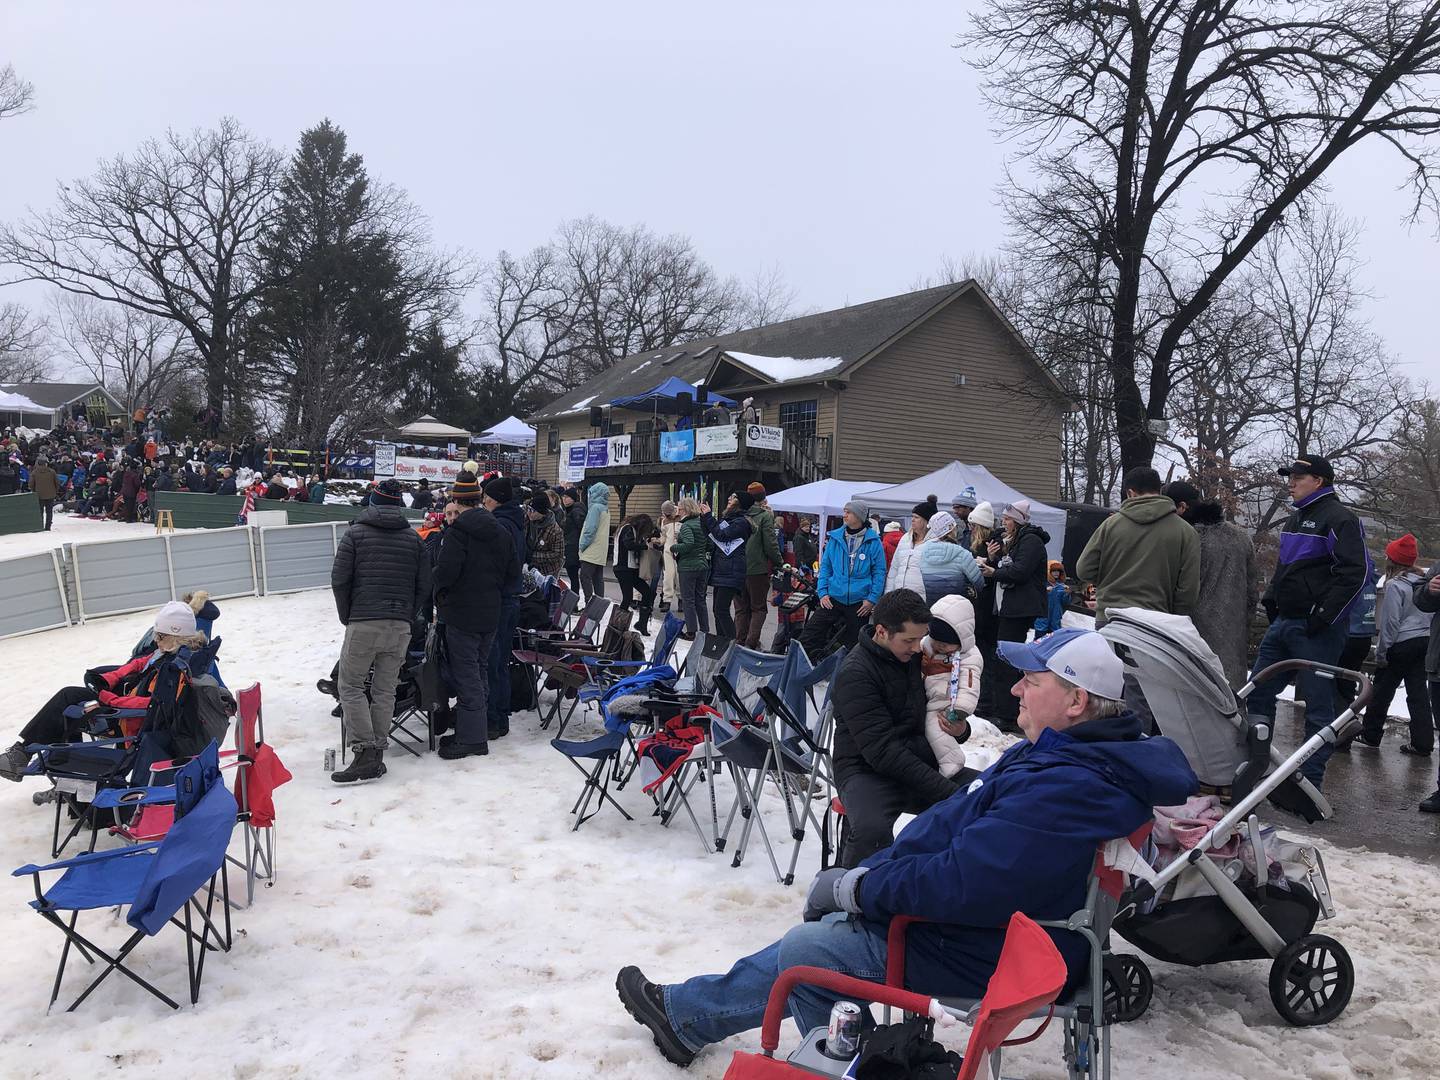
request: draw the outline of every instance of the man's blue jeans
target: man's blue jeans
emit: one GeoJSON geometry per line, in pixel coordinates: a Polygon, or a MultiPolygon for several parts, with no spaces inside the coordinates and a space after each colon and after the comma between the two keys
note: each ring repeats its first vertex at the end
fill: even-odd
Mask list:
{"type": "MultiPolygon", "coordinates": [[[[793,926],[779,941],[736,962],[727,974],[698,976],[663,988],[667,1017],[684,1043],[693,1050],[761,1025],[772,986],[784,969],[801,965],[824,968],[871,981],[884,982],[887,953],[886,929],[883,925],[852,919],[840,912],[818,921],[793,926]]],[[[791,993],[789,1012],[802,1033],[827,1023],[831,1006],[841,996],[818,988],[803,986],[791,993]]]]}
{"type": "Polygon", "coordinates": [[[492,735],[508,734],[511,693],[509,666],[513,649],[513,636],[519,612],[519,596],[502,595],[499,618],[488,664],[489,697],[488,702],[488,728],[492,735]]]}
{"type": "MultiPolygon", "coordinates": [[[[1278,618],[1272,623],[1261,641],[1251,677],[1270,665],[1285,659],[1303,659],[1329,664],[1337,663],[1346,640],[1348,629],[1345,622],[1331,626],[1314,635],[1306,634],[1307,620],[1296,618],[1278,618]]],[[[1305,733],[1307,740],[1335,718],[1334,681],[1306,671],[1296,675],[1297,697],[1305,702],[1305,733]]],[[[1276,713],[1276,698],[1288,681],[1284,678],[1276,678],[1258,685],[1245,702],[1248,713],[1273,720],[1276,713]]],[[[1323,747],[1301,767],[1301,774],[1318,788],[1321,784],[1332,749],[1329,745],[1323,747]]]]}

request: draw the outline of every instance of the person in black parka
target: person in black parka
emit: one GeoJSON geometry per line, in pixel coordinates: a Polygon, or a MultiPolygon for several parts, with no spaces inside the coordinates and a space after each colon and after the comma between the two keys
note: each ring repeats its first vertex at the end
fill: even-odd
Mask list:
{"type": "Polygon", "coordinates": [[[330,777],[339,784],[375,779],[384,774],[383,753],[387,745],[398,680],[416,617],[430,590],[430,565],[420,540],[403,513],[399,484],[389,479],[372,490],[371,502],[341,538],[332,569],[332,588],[340,620],[346,628],[339,669],[338,688],[347,739],[356,754],[350,765],[330,777]],[[370,677],[370,694],[366,694],[366,677],[370,677]]]}
{"type": "Polygon", "coordinates": [[[578,489],[571,487],[564,490],[561,495],[562,509],[560,521],[564,534],[564,563],[567,576],[572,590],[578,594],[580,590],[580,539],[585,523],[586,511],[578,489]]]}
{"type": "MultiPolygon", "coordinates": [[[[1004,542],[992,538],[987,546],[987,561],[980,567],[986,578],[996,585],[995,633],[998,641],[1025,641],[1034,620],[1048,611],[1047,552],[1049,533],[1030,522],[1030,501],[1021,499],[1005,509],[1003,516],[1004,542]]],[[[996,659],[992,720],[1005,731],[1017,733],[1018,700],[1006,690],[1019,679],[1019,673],[1001,659],[996,659]]]]}
{"type": "Polygon", "coordinates": [[[930,611],[924,600],[910,589],[896,589],[882,596],[875,609],[873,627],[863,627],[857,645],[849,652],[836,675],[832,699],[835,711],[833,758],[839,795],[846,812],[848,836],[837,865],[851,867],[892,843],[894,824],[901,813],[920,813],[968,784],[979,772],[963,768],[953,779],[943,776],[924,732],[927,705],[920,646],[930,626],[930,611]]]}

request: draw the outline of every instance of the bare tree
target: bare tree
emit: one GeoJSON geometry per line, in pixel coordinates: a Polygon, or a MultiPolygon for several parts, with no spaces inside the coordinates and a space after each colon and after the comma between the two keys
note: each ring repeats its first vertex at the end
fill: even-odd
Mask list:
{"type": "Polygon", "coordinates": [[[33,84],[20,78],[11,64],[6,64],[0,71],[0,119],[16,116],[30,111],[33,107],[33,99],[34,91],[33,84]]]}
{"type": "Polygon", "coordinates": [[[744,286],[740,310],[736,316],[736,322],[743,328],[757,327],[779,322],[796,316],[795,303],[798,295],[796,289],[789,284],[780,265],[776,263],[758,271],[744,286]]]}
{"type": "Polygon", "coordinates": [[[147,141],[132,156],[120,156],[103,164],[92,178],[59,187],[56,208],[0,229],[0,261],[15,267],[10,281],[42,280],[71,293],[119,304],[141,314],[171,320],[185,330],[204,365],[206,404],[220,411],[234,375],[234,333],[236,320],[264,286],[256,261],[256,245],[273,220],[274,195],[281,162],[278,153],[227,118],[216,128],[147,141]]]}
{"type": "Polygon", "coordinates": [[[1426,394],[1409,403],[1394,428],[1391,442],[1376,455],[1372,489],[1373,510],[1391,525],[1395,533],[1412,531],[1420,541],[1421,550],[1428,554],[1440,551],[1440,402],[1426,394]]]}
{"type": "Polygon", "coordinates": [[[1175,356],[1195,321],[1273,229],[1304,208],[1328,170],[1348,149],[1365,142],[1394,147],[1409,170],[1413,214],[1436,209],[1440,146],[1426,138],[1440,131],[1433,81],[1440,72],[1440,0],[1323,0],[1311,5],[1215,0],[1128,0],[990,0],[964,41],[987,80],[987,95],[1002,125],[1021,140],[1037,180],[1010,180],[1009,200],[1062,238],[1064,220],[1104,258],[1106,287],[1095,299],[1107,305],[1111,336],[1108,359],[1123,467],[1149,463],[1175,386],[1175,356]],[[1147,277],[1169,293],[1168,311],[1147,358],[1140,347],[1147,277]]]}
{"type": "Polygon", "coordinates": [[[43,380],[49,372],[48,327],[44,319],[35,316],[18,302],[0,303],[0,382],[30,382],[43,380]]]}
{"type": "Polygon", "coordinates": [[[171,321],[83,296],[63,295],[56,298],[53,320],[57,339],[70,359],[120,400],[127,414],[142,406],[149,408],[168,403],[175,389],[195,367],[195,358],[183,330],[171,321]]]}

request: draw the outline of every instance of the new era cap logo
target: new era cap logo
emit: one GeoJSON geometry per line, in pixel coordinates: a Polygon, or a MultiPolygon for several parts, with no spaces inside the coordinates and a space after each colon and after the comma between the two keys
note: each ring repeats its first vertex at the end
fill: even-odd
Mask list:
{"type": "Polygon", "coordinates": [[[1068,676],[1077,677],[1077,673],[1068,663],[1063,670],[1064,674],[1068,676]]]}

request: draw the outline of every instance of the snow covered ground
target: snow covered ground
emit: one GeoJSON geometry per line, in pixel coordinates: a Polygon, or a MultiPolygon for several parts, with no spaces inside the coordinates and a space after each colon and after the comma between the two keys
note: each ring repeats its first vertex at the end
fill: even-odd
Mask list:
{"type": "MultiPolygon", "coordinates": [[[[114,976],[75,1014],[44,1014],[61,939],[28,908],[29,879],[0,879],[0,937],[7,949],[0,975],[4,1077],[83,1076],[117,1068],[171,1069],[192,1059],[216,1077],[677,1077],[615,1000],[612,982],[620,965],[634,962],[659,981],[722,968],[734,957],[770,941],[798,919],[804,887],[776,885],[759,847],[738,871],[725,856],[705,855],[685,821],[662,829],[633,786],[618,796],[637,820],[628,823],[609,808],[574,834],[567,816],[581,777],[548,746],[532,715],[521,715],[490,757],[453,764],[391,752],[386,780],[366,787],[339,789],[321,772],[323,750],[338,743],[338,724],[313,681],[330,670],[341,636],[327,592],[223,601],[221,666],[232,688],[262,682],[267,734],[297,778],[278,793],[280,881],[237,917],[236,948],[209,961],[200,1005],[176,1013],[114,976]]],[[[1349,946],[1358,971],[1356,997],[1342,1020],[1319,1031],[1290,1029],[1268,1002],[1265,964],[1184,971],[1154,961],[1156,999],[1143,1021],[1115,1029],[1117,1077],[1434,1077],[1440,1040],[1432,1009],[1440,990],[1440,871],[1399,857],[1326,850],[1340,918],[1321,928],[1349,946]]],[[[6,738],[58,686],[76,681],[86,665],[125,658],[148,619],[135,614],[0,642],[6,738]]],[[[0,868],[43,859],[48,843],[49,811],[31,806],[34,783],[0,785],[0,868]]],[[[181,942],[172,930],[144,943],[133,958],[140,971],[177,997],[185,987],[181,942]]],[[[1053,1031],[1007,1057],[1006,1075],[1060,1077],[1059,1034],[1053,1031]]],[[[689,1074],[714,1080],[723,1074],[732,1048],[759,1045],[753,1033],[703,1055],[689,1074]]],[[[88,926],[112,944],[128,932],[106,913],[92,913],[88,926]]],[[[802,858],[802,882],[818,862],[813,839],[802,858]]],[[[78,993],[83,964],[72,967],[66,989],[78,993]]]]}
{"type": "MultiPolygon", "coordinates": [[[[39,553],[70,543],[137,538],[156,534],[152,524],[92,519],[57,512],[54,516],[51,531],[13,534],[0,537],[0,558],[39,553]]],[[[177,528],[177,532],[190,531],[177,528]]]]}

